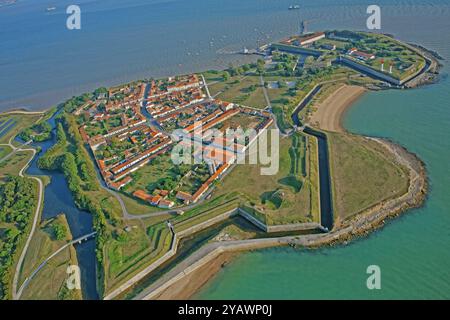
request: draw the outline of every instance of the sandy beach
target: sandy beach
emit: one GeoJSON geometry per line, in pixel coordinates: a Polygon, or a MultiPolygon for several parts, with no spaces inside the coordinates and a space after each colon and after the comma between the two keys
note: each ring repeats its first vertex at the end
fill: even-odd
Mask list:
{"type": "Polygon", "coordinates": [[[340,132],[344,131],[341,123],[347,109],[359,98],[367,91],[365,88],[359,86],[343,85],[316,107],[319,109],[313,114],[310,120],[311,124],[327,131],[340,132]]]}
{"type": "Polygon", "coordinates": [[[199,291],[200,288],[202,287],[218,273],[223,266],[231,261],[234,255],[233,253],[223,253],[216,257],[214,260],[188,275],[169,287],[156,297],[157,300],[185,300],[190,298],[199,291]]]}

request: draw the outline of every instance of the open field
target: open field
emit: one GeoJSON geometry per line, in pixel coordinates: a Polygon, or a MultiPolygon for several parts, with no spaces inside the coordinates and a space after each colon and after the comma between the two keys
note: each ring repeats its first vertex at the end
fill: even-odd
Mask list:
{"type": "Polygon", "coordinates": [[[240,127],[244,129],[252,128],[256,127],[256,125],[261,121],[256,117],[250,116],[248,115],[238,114],[222,122],[221,127],[226,128],[238,128],[240,127]]]}
{"type": "Polygon", "coordinates": [[[41,115],[31,114],[6,114],[4,115],[0,114],[0,144],[9,142],[10,138],[18,134],[19,132],[35,123],[37,120],[41,118],[41,115]]]}
{"type": "Polygon", "coordinates": [[[296,88],[298,77],[270,76],[270,75],[264,77],[265,82],[269,84],[268,89],[268,93],[271,103],[273,107],[282,107],[289,103],[289,99],[292,99],[297,93],[296,88]]]}
{"type": "Polygon", "coordinates": [[[239,76],[233,77],[226,81],[222,81],[209,86],[212,95],[219,94],[215,97],[221,100],[257,108],[265,108],[267,105],[264,97],[263,88],[261,88],[259,76],[255,75],[244,76],[246,77],[239,76]]]}
{"type": "Polygon", "coordinates": [[[31,157],[32,153],[28,151],[18,151],[6,159],[1,162],[0,163],[0,177],[4,177],[8,175],[18,175],[19,171],[25,166],[31,157]]]}
{"type": "MultiPolygon", "coordinates": [[[[30,114],[0,114],[0,144],[6,144],[1,146],[0,147],[0,178],[9,175],[17,175],[22,168],[29,160],[32,155],[32,153],[28,151],[18,151],[10,155],[12,148],[6,145],[10,140],[24,129],[32,125],[42,118],[42,115],[30,114]]],[[[11,141],[15,146],[19,146],[19,142],[11,141]]]]}
{"type": "Polygon", "coordinates": [[[133,191],[138,189],[147,190],[153,184],[157,182],[166,178],[169,174],[169,170],[173,165],[169,156],[167,155],[163,155],[158,159],[157,163],[154,161],[144,166],[139,170],[133,174],[133,181],[122,189],[125,190],[123,191],[132,193],[133,191]]]}
{"type": "Polygon", "coordinates": [[[201,73],[204,77],[207,83],[212,83],[216,82],[223,81],[223,73],[222,71],[214,70],[209,70],[201,73]]]}
{"type": "Polygon", "coordinates": [[[0,160],[2,159],[12,151],[12,148],[6,145],[2,145],[4,146],[0,146],[0,160]]]}
{"type": "Polygon", "coordinates": [[[407,174],[404,168],[396,164],[392,155],[375,142],[363,137],[348,134],[334,133],[328,133],[329,143],[331,152],[330,157],[335,210],[335,218],[343,220],[352,216],[376,204],[391,198],[396,197],[406,192],[409,183],[407,174]]]}

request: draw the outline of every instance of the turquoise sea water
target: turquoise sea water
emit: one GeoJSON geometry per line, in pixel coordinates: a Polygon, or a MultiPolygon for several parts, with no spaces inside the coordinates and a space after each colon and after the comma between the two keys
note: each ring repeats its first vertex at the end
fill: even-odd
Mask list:
{"type": "MultiPolygon", "coordinates": [[[[299,19],[311,19],[310,30],[335,28],[365,30],[366,10],[369,0],[302,0],[302,10],[295,12],[287,10],[292,0],[128,0],[82,0],[78,1],[82,9],[82,31],[66,31],[64,7],[73,1],[59,0],[55,12],[45,13],[46,4],[36,0],[19,0],[17,5],[0,8],[0,111],[19,106],[40,109],[101,85],[115,84],[139,78],[202,70],[215,66],[224,67],[231,61],[242,61],[243,57],[219,53],[244,47],[253,48],[259,43],[281,38],[296,32],[299,19]]],[[[419,155],[426,163],[430,178],[430,195],[425,207],[411,211],[369,236],[343,247],[306,251],[287,249],[270,249],[243,254],[233,263],[229,265],[198,294],[197,298],[290,298],[450,298],[450,164],[450,82],[448,78],[448,61],[444,61],[443,80],[438,84],[411,91],[389,91],[367,94],[349,112],[344,125],[351,131],[371,135],[391,138],[419,155]],[[368,291],[365,286],[367,265],[380,265],[382,273],[382,291],[368,291]]],[[[450,59],[450,0],[379,0],[382,11],[382,32],[391,33],[403,40],[419,43],[450,59]]]]}

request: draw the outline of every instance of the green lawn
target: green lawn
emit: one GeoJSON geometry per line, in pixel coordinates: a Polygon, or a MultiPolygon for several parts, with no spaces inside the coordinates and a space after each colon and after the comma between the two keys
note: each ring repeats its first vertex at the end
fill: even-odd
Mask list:
{"type": "Polygon", "coordinates": [[[406,192],[408,185],[408,176],[404,168],[397,165],[393,162],[393,157],[380,145],[376,142],[362,137],[348,134],[332,133],[328,133],[331,153],[331,163],[335,212],[335,217],[341,219],[345,219],[354,215],[384,200],[396,197],[406,192]]]}
{"type": "Polygon", "coordinates": [[[224,80],[222,74],[224,73],[221,71],[211,70],[209,70],[201,73],[204,77],[207,83],[215,82],[224,80]]]}
{"type": "Polygon", "coordinates": [[[31,158],[32,154],[30,151],[18,151],[11,156],[4,160],[0,162],[0,177],[3,177],[7,175],[18,175],[20,170],[26,165],[30,158],[31,158]]]}
{"type": "Polygon", "coordinates": [[[263,89],[260,84],[259,76],[253,75],[247,76],[238,76],[232,77],[226,82],[222,81],[213,85],[209,86],[212,95],[219,93],[216,98],[226,101],[257,108],[265,108],[267,105],[264,96],[263,89]]]}
{"type": "Polygon", "coordinates": [[[123,189],[126,192],[132,193],[138,189],[147,190],[150,184],[154,183],[161,179],[167,178],[169,174],[169,170],[173,165],[170,158],[170,155],[163,155],[158,158],[157,163],[153,162],[147,164],[141,168],[132,175],[133,181],[123,189]]]}
{"type": "Polygon", "coordinates": [[[0,146],[0,159],[4,158],[7,155],[12,151],[12,148],[8,146],[0,146]]]}

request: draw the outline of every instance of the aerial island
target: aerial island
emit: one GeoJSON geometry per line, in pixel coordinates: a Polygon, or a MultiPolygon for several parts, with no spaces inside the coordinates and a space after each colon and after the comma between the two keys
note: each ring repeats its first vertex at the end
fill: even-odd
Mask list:
{"type": "Polygon", "coordinates": [[[159,79],[145,79],[109,88],[103,88],[72,98],[45,112],[12,111],[0,114],[0,297],[7,299],[83,299],[82,289],[70,290],[66,287],[67,265],[77,264],[76,244],[95,237],[95,268],[96,290],[100,299],[176,299],[192,297],[236,252],[269,247],[286,246],[307,248],[346,243],[379,227],[388,219],[424,202],[427,191],[427,176],[422,161],[402,147],[388,140],[351,134],[341,126],[341,120],[347,108],[367,90],[406,89],[436,81],[439,70],[438,55],[419,46],[398,41],[389,35],[361,32],[332,30],[296,35],[251,51],[245,49],[241,54],[255,55],[255,62],[243,65],[231,65],[225,70],[214,70],[159,79]],[[76,207],[93,215],[92,230],[78,239],[73,237],[64,212],[51,219],[42,219],[45,186],[51,184],[51,172],[63,173],[76,207]],[[262,164],[238,164],[238,157],[246,154],[259,135],[276,128],[280,134],[278,172],[273,175],[261,175],[262,164]],[[185,136],[193,140],[199,122],[202,139],[200,143],[201,160],[180,164],[173,164],[171,153],[177,144],[172,133],[176,130],[185,132],[185,136]],[[210,128],[224,133],[229,129],[253,130],[256,134],[253,138],[240,141],[223,137],[218,144],[206,135],[210,128]],[[32,166],[49,176],[26,171],[32,166]]]}

